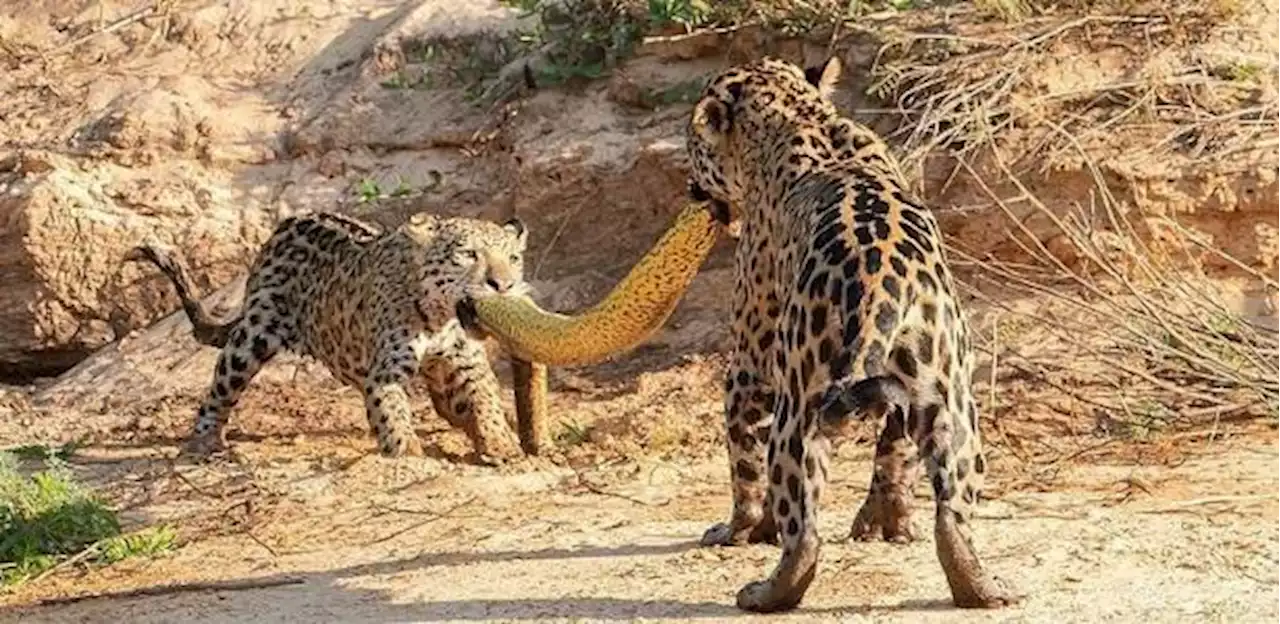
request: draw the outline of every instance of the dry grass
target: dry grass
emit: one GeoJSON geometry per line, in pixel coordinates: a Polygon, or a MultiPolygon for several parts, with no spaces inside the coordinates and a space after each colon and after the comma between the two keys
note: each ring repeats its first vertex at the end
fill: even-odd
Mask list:
{"type": "MultiPolygon", "coordinates": [[[[1044,205],[1006,168],[1001,169],[1019,191],[1018,197],[1001,197],[986,185],[990,198],[1008,217],[1007,235],[1021,246],[1027,259],[1017,262],[977,256],[952,248],[953,258],[973,273],[967,291],[1015,320],[1021,318],[1024,335],[1039,334],[1028,349],[1015,342],[990,340],[985,346],[1007,370],[1050,387],[1066,399],[1055,408],[1094,425],[1096,433],[1125,437],[1163,428],[1213,427],[1230,420],[1262,417],[1274,422],[1280,394],[1280,353],[1275,326],[1256,323],[1228,305],[1223,290],[1199,268],[1203,255],[1224,256],[1172,220],[1123,210],[1107,192],[1105,183],[1097,177],[1098,202],[1064,211],[1044,205]],[[1051,220],[1076,255],[1071,262],[1064,261],[1061,250],[1050,250],[1008,206],[1015,202],[1029,203],[1037,213],[1051,220]],[[1138,218],[1157,221],[1167,228],[1163,246],[1145,244],[1132,222],[1138,218]],[[1031,310],[1010,303],[1031,297],[1047,302],[1031,310]]],[[[1278,283],[1240,262],[1237,267],[1255,283],[1274,294],[1278,283]]]]}
{"type": "MultiPolygon", "coordinates": [[[[1279,113],[1273,67],[1218,65],[1189,50],[1233,27],[1226,17],[1239,8],[1229,2],[1179,5],[1168,10],[1028,18],[1044,10],[1041,2],[989,0],[975,4],[1022,23],[957,33],[919,32],[892,37],[876,59],[873,94],[893,104],[900,121],[893,135],[902,146],[907,166],[923,187],[925,164],[934,169],[942,156],[955,163],[951,179],[965,177],[1004,218],[1005,235],[1019,251],[1016,260],[951,249],[952,262],[966,275],[965,289],[991,309],[997,319],[976,340],[993,364],[987,411],[995,415],[1014,401],[1010,388],[1032,389],[1019,397],[1058,414],[1058,432],[1097,435],[1098,445],[1079,449],[1037,444],[1033,464],[1043,467],[1089,457],[1116,440],[1152,440],[1157,432],[1213,437],[1229,421],[1276,423],[1280,352],[1275,324],[1258,324],[1228,303],[1223,284],[1206,275],[1203,264],[1230,265],[1256,288],[1274,297],[1277,280],[1216,248],[1169,216],[1148,214],[1115,198],[1109,185],[1111,163],[1125,158],[1175,160],[1184,168],[1209,165],[1275,148],[1279,113]],[[1079,85],[1068,91],[1046,78],[1065,51],[1100,50],[1121,47],[1130,67],[1158,66],[1151,58],[1178,59],[1162,71],[1128,73],[1123,81],[1079,85]],[[1085,171],[1092,180],[1092,201],[1074,206],[1050,205],[1032,193],[1030,182],[1056,171],[1085,171]],[[1049,224],[1034,232],[1028,222],[1049,224]]],[[[1067,10],[1116,9],[1122,3],[1058,3],[1067,10]]],[[[1010,447],[998,431],[995,442],[1010,447]]]]}
{"type": "Polygon", "coordinates": [[[1081,148],[1119,144],[1121,136],[1150,157],[1174,152],[1195,162],[1207,162],[1251,149],[1274,147],[1279,109],[1271,71],[1244,60],[1223,63],[1186,53],[1175,66],[1104,84],[1086,84],[1065,92],[1044,78],[1054,74],[1060,60],[1054,50],[1122,49],[1132,66],[1143,67],[1156,56],[1204,42],[1215,32],[1233,27],[1212,10],[1196,7],[1158,14],[1103,14],[1037,19],[981,37],[936,32],[903,34],[881,48],[870,93],[895,104],[900,119],[894,137],[903,143],[907,164],[920,171],[926,158],[943,150],[965,160],[992,149],[1018,154],[1008,165],[1015,170],[1035,167],[1042,173],[1053,168],[1082,167],[1081,148]],[[1148,127],[1173,124],[1177,130],[1163,137],[1146,137],[1148,127]],[[1010,145],[1011,136],[1025,144],[1010,145]]]}
{"type": "MultiPolygon", "coordinates": [[[[1080,14],[1101,12],[1135,14],[1159,12],[1168,6],[1157,6],[1142,0],[973,0],[974,7],[982,13],[1007,21],[1014,22],[1036,15],[1073,13],[1080,14]]],[[[1238,13],[1242,7],[1242,0],[1210,0],[1195,3],[1198,9],[1219,19],[1228,19],[1238,13]]]]}

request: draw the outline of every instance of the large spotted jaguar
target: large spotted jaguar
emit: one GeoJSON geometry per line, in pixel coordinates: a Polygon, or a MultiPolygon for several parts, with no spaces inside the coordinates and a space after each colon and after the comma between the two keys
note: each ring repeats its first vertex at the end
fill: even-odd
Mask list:
{"type": "Polygon", "coordinates": [[[693,198],[721,204],[739,230],[731,332],[736,342],[725,384],[726,424],[733,489],[733,513],[728,522],[712,526],[701,540],[706,546],[781,540],[782,558],[769,578],[743,586],[736,600],[742,609],[764,612],[792,609],[800,602],[815,575],[821,543],[816,520],[828,469],[829,437],[854,414],[883,418],[869,493],[852,525],[853,537],[911,540],[912,487],[922,458],[935,494],[937,553],[958,607],[996,607],[1018,599],[983,568],[972,545],[967,526],[986,471],[970,381],[972,360],[968,330],[945,259],[938,225],[930,211],[906,190],[903,174],[884,142],[868,129],[840,115],[830,97],[841,71],[837,59],[809,71],[779,60],[767,59],[726,70],[711,80],[693,109],[687,136],[693,198]]]}
{"type": "Polygon", "coordinates": [[[368,419],[383,455],[421,455],[404,384],[423,367],[435,411],[470,435],[478,461],[491,464],[516,456],[521,451],[500,400],[498,384],[479,335],[461,327],[455,315],[456,303],[466,297],[528,293],[522,269],[527,236],[523,223],[514,219],[503,224],[468,218],[443,218],[420,212],[398,228],[382,232],[362,222],[336,214],[314,213],[282,220],[259,253],[248,278],[243,308],[230,320],[215,319],[195,297],[185,267],[172,254],[151,244],[133,249],[126,258],[153,262],[173,282],[199,342],[222,348],[212,382],[184,450],[201,456],[225,448],[224,429],[231,409],[262,366],[283,349],[317,358],[342,382],[363,388],[368,419]]]}

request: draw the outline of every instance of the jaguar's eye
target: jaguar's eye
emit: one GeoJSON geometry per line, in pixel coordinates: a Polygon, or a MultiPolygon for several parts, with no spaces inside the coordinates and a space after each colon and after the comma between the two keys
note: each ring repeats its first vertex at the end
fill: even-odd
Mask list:
{"type": "Polygon", "coordinates": [[[465,247],[454,249],[453,256],[453,262],[457,263],[461,266],[468,266],[475,265],[476,262],[480,262],[480,254],[473,249],[469,249],[465,247]]]}
{"type": "Polygon", "coordinates": [[[509,257],[509,261],[512,263],[517,263],[521,262],[521,255],[517,254],[513,254],[509,257]]]}

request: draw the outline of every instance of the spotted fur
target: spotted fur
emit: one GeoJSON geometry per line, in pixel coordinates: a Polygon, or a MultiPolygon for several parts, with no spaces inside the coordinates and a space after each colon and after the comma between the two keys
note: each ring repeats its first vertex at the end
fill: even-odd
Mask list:
{"type": "Polygon", "coordinates": [[[688,131],[692,195],[724,204],[739,227],[732,333],[736,343],[726,381],[726,423],[734,505],[730,521],[711,527],[702,538],[705,546],[781,540],[782,559],[768,579],[745,585],[736,599],[742,609],[767,612],[795,608],[815,576],[821,541],[816,530],[819,501],[828,473],[829,436],[854,414],[883,418],[869,494],[853,522],[852,536],[861,539],[911,540],[912,487],[922,458],[935,493],[937,550],[957,605],[995,607],[1015,598],[982,568],[969,539],[968,522],[986,471],[970,381],[972,358],[966,324],[945,259],[939,227],[931,212],[907,191],[899,166],[883,141],[868,129],[840,115],[829,98],[841,70],[836,59],[808,72],[783,61],[767,59],[727,70],[710,81],[694,109],[688,131]]]}
{"type": "Polygon", "coordinates": [[[441,416],[470,435],[478,460],[490,463],[515,456],[520,450],[500,401],[499,386],[479,336],[463,329],[455,317],[455,306],[462,298],[498,293],[527,294],[522,262],[528,235],[519,219],[500,224],[468,218],[442,218],[420,212],[397,229],[381,232],[364,223],[338,214],[315,213],[282,220],[257,256],[247,283],[244,307],[225,322],[212,317],[193,294],[185,268],[172,254],[151,245],[134,249],[128,259],[149,261],[164,272],[175,286],[199,342],[222,349],[207,397],[200,406],[186,450],[201,455],[225,449],[224,429],[231,409],[262,366],[283,349],[317,358],[342,382],[363,388],[368,418],[382,454],[389,456],[421,454],[404,385],[408,379],[423,370],[434,408],[441,416]]]}

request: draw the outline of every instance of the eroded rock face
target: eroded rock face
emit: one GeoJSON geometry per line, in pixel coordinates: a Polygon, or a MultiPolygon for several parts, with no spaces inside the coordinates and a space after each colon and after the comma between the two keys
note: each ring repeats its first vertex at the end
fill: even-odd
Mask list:
{"type": "Polygon", "coordinates": [[[182,248],[206,286],[231,280],[243,268],[245,250],[263,235],[272,218],[258,211],[237,209],[216,180],[209,180],[203,172],[177,164],[140,169],[100,165],[89,171],[58,155],[25,151],[11,159],[0,182],[0,376],[19,380],[59,372],[129,331],[173,308],[167,285],[137,265],[123,263],[122,254],[147,237],[182,248]]]}
{"type": "MultiPolygon", "coordinates": [[[[89,405],[98,406],[105,411],[120,409],[133,401],[152,401],[169,393],[180,392],[198,397],[207,386],[218,354],[218,349],[204,347],[193,340],[191,324],[183,312],[179,311],[168,315],[143,330],[126,334],[110,346],[95,352],[61,375],[56,382],[35,394],[35,404],[52,406],[89,405]]],[[[215,314],[225,314],[238,308],[243,298],[245,279],[237,278],[209,295],[204,301],[215,314]]]]}

